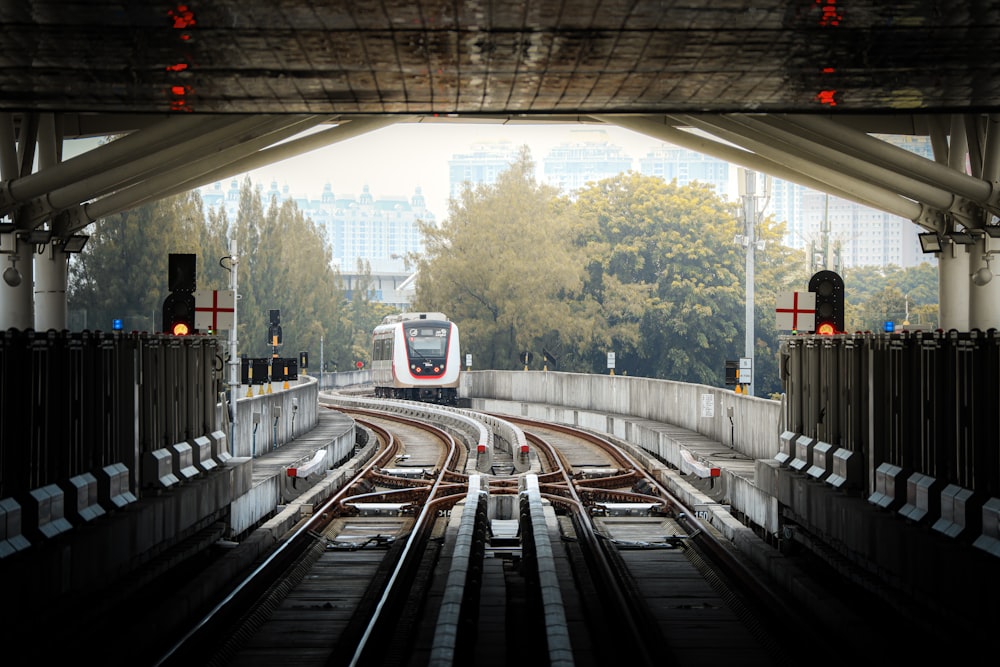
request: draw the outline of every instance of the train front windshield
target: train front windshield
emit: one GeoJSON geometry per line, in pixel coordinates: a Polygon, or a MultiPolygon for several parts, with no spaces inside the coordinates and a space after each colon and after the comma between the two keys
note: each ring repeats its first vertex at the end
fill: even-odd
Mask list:
{"type": "Polygon", "coordinates": [[[446,356],[448,344],[448,327],[440,325],[430,326],[410,326],[406,327],[408,351],[411,359],[442,359],[446,356]]]}

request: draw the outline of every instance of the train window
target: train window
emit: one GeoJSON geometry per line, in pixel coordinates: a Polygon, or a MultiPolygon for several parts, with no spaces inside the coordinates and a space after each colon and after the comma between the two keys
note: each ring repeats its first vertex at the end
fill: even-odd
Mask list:
{"type": "Polygon", "coordinates": [[[412,327],[407,329],[409,349],[411,353],[426,357],[430,356],[441,357],[445,356],[448,342],[446,328],[438,327],[412,327]]]}

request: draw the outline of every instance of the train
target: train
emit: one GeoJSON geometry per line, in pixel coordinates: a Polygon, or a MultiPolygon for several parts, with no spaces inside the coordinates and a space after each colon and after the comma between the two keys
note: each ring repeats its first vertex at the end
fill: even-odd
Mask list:
{"type": "Polygon", "coordinates": [[[438,312],[407,312],[387,316],[372,332],[372,359],[371,366],[376,397],[404,399],[448,405],[456,405],[461,366],[459,329],[445,314],[438,312]]]}

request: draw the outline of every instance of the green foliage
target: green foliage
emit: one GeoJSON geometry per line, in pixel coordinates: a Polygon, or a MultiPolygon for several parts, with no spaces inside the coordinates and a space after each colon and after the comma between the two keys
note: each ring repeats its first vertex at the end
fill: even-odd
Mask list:
{"type": "Polygon", "coordinates": [[[782,391],[778,366],[778,357],[781,332],[777,330],[776,317],[777,297],[781,292],[806,291],[811,274],[807,272],[805,252],[784,246],[781,242],[785,232],[785,223],[777,223],[769,216],[755,231],[756,237],[764,242],[764,249],[755,252],[755,274],[754,373],[755,396],[772,397],[782,391]]]}
{"type": "Polygon", "coordinates": [[[320,230],[298,208],[294,201],[270,201],[266,209],[259,193],[248,177],[241,186],[239,207],[234,229],[240,255],[239,280],[241,299],[239,306],[239,339],[241,352],[251,357],[271,356],[274,351],[268,338],[269,310],[279,310],[283,344],[276,351],[279,357],[296,357],[300,351],[311,351],[310,357],[317,360],[322,337],[325,358],[342,370],[348,369],[352,363],[350,322],[343,316],[346,307],[341,278],[331,266],[331,251],[320,230]]]}
{"type": "Polygon", "coordinates": [[[331,266],[331,251],[319,229],[290,201],[279,204],[274,200],[265,208],[258,191],[247,177],[241,187],[239,210],[232,222],[221,209],[206,212],[197,192],[171,197],[96,222],[86,248],[71,260],[69,300],[72,328],[110,329],[113,318],[123,318],[126,330],[159,331],[162,327],[162,304],[167,292],[168,254],[194,252],[197,256],[197,289],[229,289],[229,237],[237,240],[239,301],[238,306],[238,331],[239,353],[252,357],[271,357],[272,349],[267,338],[270,309],[281,311],[282,343],[278,356],[297,358],[300,351],[310,352],[310,361],[318,368],[321,339],[327,364],[346,371],[359,356],[359,330],[370,336],[373,318],[382,319],[378,304],[348,309],[340,276],[331,266]]]}
{"type": "MultiPolygon", "coordinates": [[[[70,278],[68,288],[69,326],[74,329],[110,330],[114,319],[122,319],[125,330],[156,332],[162,330],[162,303],[167,291],[168,256],[172,253],[201,253],[201,249],[213,246],[209,231],[203,223],[203,205],[197,193],[186,193],[111,216],[96,223],[88,231],[90,238],[82,253],[73,255],[70,266],[70,278]]],[[[199,257],[196,280],[199,286],[209,283],[212,272],[199,257]]]]}
{"type": "Polygon", "coordinates": [[[909,327],[930,330],[938,327],[938,272],[936,266],[927,261],[917,266],[904,269],[896,266],[867,266],[844,270],[846,327],[848,331],[882,331],[885,321],[891,321],[902,326],[904,321],[910,321],[909,327]]]}
{"type": "MultiPolygon", "coordinates": [[[[723,386],[725,361],[743,356],[745,345],[745,253],[733,241],[740,227],[730,204],[703,185],[681,186],[630,173],[586,186],[573,198],[559,197],[552,188],[535,184],[531,160],[525,149],[520,160],[492,186],[467,187],[451,203],[450,214],[440,227],[423,226],[426,252],[415,259],[419,272],[415,309],[444,311],[461,326],[464,350],[473,353],[474,368],[522,368],[518,355],[527,350],[535,356],[530,368],[541,368],[543,349],[557,360],[549,369],[607,373],[607,353],[616,353],[616,372],[723,386]]],[[[756,387],[760,396],[780,390],[777,367],[778,336],[774,320],[776,294],[789,289],[804,289],[808,281],[802,254],[780,245],[783,228],[766,219],[757,233],[767,247],[757,253],[755,328],[756,387]]]]}
{"type": "MultiPolygon", "coordinates": [[[[587,249],[588,293],[597,301],[610,327],[610,351],[616,351],[616,367],[631,374],[717,385],[724,383],[724,362],[739,350],[743,297],[741,257],[732,241],[739,229],[730,208],[709,186],[697,184],[681,187],[658,178],[629,173],[599,182],[581,191],[575,206],[582,224],[577,241],[587,249]]],[[[605,366],[606,351],[594,351],[592,370],[596,372],[605,366]]]]}
{"type": "Polygon", "coordinates": [[[352,361],[370,361],[372,332],[377,325],[381,323],[386,315],[397,312],[396,308],[372,300],[374,292],[369,261],[359,259],[357,269],[358,278],[350,301],[344,313],[345,318],[342,324],[349,333],[350,346],[349,354],[352,361]]]}
{"type": "Polygon", "coordinates": [[[568,242],[571,221],[554,188],[535,183],[534,167],[527,148],[523,148],[519,159],[491,185],[467,186],[456,200],[450,201],[450,214],[440,227],[421,225],[426,251],[414,259],[419,275],[414,310],[441,311],[460,325],[463,351],[473,354],[475,367],[507,369],[519,368],[518,353],[530,349],[540,361],[542,346],[558,356],[563,369],[571,368],[580,351],[589,348],[598,322],[588,317],[586,300],[582,301],[583,265],[580,252],[568,242]]]}

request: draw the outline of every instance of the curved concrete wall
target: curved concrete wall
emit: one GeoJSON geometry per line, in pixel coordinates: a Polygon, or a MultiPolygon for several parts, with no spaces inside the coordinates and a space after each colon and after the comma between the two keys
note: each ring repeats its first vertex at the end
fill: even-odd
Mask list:
{"type": "MultiPolygon", "coordinates": [[[[242,397],[237,400],[236,427],[231,434],[232,441],[230,453],[238,457],[251,457],[278,447],[315,427],[318,417],[318,382],[314,376],[300,376],[297,381],[290,383],[289,389],[285,390],[276,382],[271,392],[242,397]],[[259,424],[254,434],[255,414],[259,424]]],[[[224,426],[229,431],[230,425],[224,426]]],[[[245,385],[241,390],[246,391],[245,385]]]]}
{"type": "Polygon", "coordinates": [[[636,377],[533,371],[467,371],[462,373],[460,396],[467,398],[486,398],[549,405],[602,415],[622,415],[680,426],[720,442],[753,459],[771,459],[778,451],[782,411],[780,402],[737,394],[731,390],[679,382],[636,377]]]}

